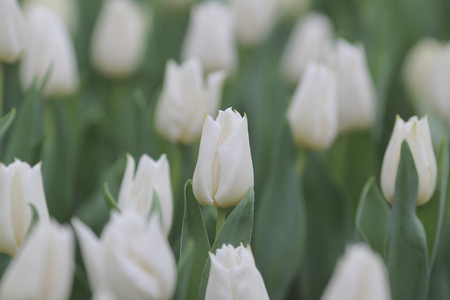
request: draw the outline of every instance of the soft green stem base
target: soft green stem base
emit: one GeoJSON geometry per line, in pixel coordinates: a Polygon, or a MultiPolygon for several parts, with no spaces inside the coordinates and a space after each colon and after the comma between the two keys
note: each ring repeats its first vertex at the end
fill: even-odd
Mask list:
{"type": "Polygon", "coordinates": [[[224,224],[226,217],[226,209],[221,208],[217,208],[217,213],[216,238],[216,240],[224,224]]]}

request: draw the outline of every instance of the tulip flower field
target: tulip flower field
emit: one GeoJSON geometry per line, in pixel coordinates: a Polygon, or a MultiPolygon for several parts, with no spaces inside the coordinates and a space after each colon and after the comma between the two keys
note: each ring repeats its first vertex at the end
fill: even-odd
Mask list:
{"type": "Polygon", "coordinates": [[[394,0],[390,1],[324,0],[0,0],[0,300],[167,300],[265,300],[443,300],[450,299],[450,145],[450,3],[445,0],[394,0]]]}

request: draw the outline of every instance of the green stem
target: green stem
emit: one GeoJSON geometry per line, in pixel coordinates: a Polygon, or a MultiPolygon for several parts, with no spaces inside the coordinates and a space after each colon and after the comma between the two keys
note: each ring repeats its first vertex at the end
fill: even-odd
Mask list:
{"type": "Polygon", "coordinates": [[[3,71],[3,67],[0,62],[0,117],[2,117],[3,113],[3,101],[4,87],[3,82],[4,84],[3,71]]]}
{"type": "Polygon", "coordinates": [[[308,156],[309,151],[299,147],[297,147],[296,160],[296,162],[295,162],[297,174],[301,177],[303,177],[303,175],[306,163],[308,156]]]}
{"type": "Polygon", "coordinates": [[[217,207],[217,213],[216,238],[216,240],[224,224],[226,217],[226,209],[217,207]]]}

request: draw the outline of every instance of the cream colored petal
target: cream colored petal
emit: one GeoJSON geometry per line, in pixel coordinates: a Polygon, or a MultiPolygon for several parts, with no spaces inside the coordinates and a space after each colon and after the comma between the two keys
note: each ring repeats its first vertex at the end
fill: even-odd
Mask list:
{"type": "Polygon", "coordinates": [[[14,256],[18,248],[15,240],[14,233],[12,225],[12,221],[10,197],[10,181],[8,169],[2,164],[0,164],[0,252],[6,253],[10,256],[14,256]]]}
{"type": "Polygon", "coordinates": [[[230,278],[230,272],[227,268],[222,265],[222,262],[218,261],[214,255],[210,252],[210,257],[211,267],[205,296],[205,300],[234,300],[233,293],[232,284],[230,278]]]}
{"type": "Polygon", "coordinates": [[[118,202],[118,204],[119,208],[124,209],[127,207],[127,202],[130,201],[132,186],[133,188],[133,183],[135,168],[135,162],[133,157],[129,154],[127,154],[127,163],[124,175],[122,181],[119,193],[118,202]]]}

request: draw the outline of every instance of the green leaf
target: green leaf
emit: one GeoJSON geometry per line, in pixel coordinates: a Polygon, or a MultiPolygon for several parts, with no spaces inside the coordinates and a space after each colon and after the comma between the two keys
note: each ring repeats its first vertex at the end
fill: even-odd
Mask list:
{"type": "Polygon", "coordinates": [[[206,231],[202,215],[198,203],[193,196],[192,189],[192,183],[190,179],[185,183],[184,190],[184,196],[185,202],[183,223],[181,237],[180,257],[182,257],[184,253],[189,246],[188,243],[191,239],[195,241],[195,252],[193,258],[193,266],[185,299],[196,299],[199,293],[199,288],[204,266],[208,256],[208,252],[210,249],[210,245],[206,231]]]}
{"type": "Polygon", "coordinates": [[[16,112],[17,111],[13,108],[10,112],[1,118],[0,119],[0,141],[1,141],[3,137],[10,127],[15,117],[16,112]]]}
{"type": "MultiPolygon", "coordinates": [[[[222,247],[223,244],[230,244],[237,248],[241,243],[245,246],[250,244],[252,234],[254,218],[254,190],[251,188],[245,197],[227,218],[218,236],[211,249],[210,253],[215,253],[217,249],[222,247]]],[[[208,257],[203,269],[203,273],[201,279],[200,290],[198,295],[198,299],[204,299],[210,270],[210,259],[208,257]]]]}
{"type": "Polygon", "coordinates": [[[418,199],[418,177],[414,162],[413,157],[406,140],[402,143],[400,160],[398,166],[392,211],[390,222],[388,265],[392,296],[392,300],[427,300],[429,268],[426,238],[424,229],[421,222],[416,215],[416,207],[418,199]]]}
{"type": "Polygon", "coordinates": [[[373,250],[379,253],[387,261],[387,254],[389,234],[389,222],[391,214],[390,209],[385,199],[382,195],[379,189],[375,183],[375,179],[372,177],[367,182],[361,195],[355,219],[356,230],[365,242],[369,244],[373,250]]]}
{"type": "MultiPolygon", "coordinates": [[[[119,211],[120,213],[120,209],[118,206],[116,201],[112,195],[109,189],[108,183],[106,182],[105,181],[103,188],[103,193],[105,204],[109,211],[114,210],[119,211]]],[[[153,205],[152,208],[153,210],[153,205]]]]}
{"type": "Polygon", "coordinates": [[[444,138],[442,141],[437,159],[438,173],[436,185],[436,189],[433,196],[427,204],[417,207],[417,214],[423,225],[425,230],[427,242],[430,265],[431,270],[435,260],[440,238],[440,234],[445,212],[445,203],[447,195],[447,189],[449,170],[449,158],[448,147],[444,138]]]}
{"type": "Polygon", "coordinates": [[[176,300],[181,300],[188,299],[187,296],[191,274],[192,270],[194,266],[195,248],[195,243],[193,239],[189,239],[186,244],[182,254],[181,255],[180,260],[178,264],[178,277],[176,290],[173,299],[176,300]]]}
{"type": "Polygon", "coordinates": [[[28,227],[27,231],[26,236],[29,236],[31,233],[33,229],[39,220],[39,214],[34,204],[30,203],[28,203],[30,207],[32,214],[32,218],[28,227]]]}
{"type": "Polygon", "coordinates": [[[306,235],[306,214],[303,196],[300,187],[300,180],[295,169],[295,154],[289,124],[285,122],[280,128],[277,141],[274,146],[274,152],[270,174],[269,181],[258,204],[258,209],[255,219],[255,225],[252,243],[256,264],[264,279],[269,295],[271,299],[285,299],[290,285],[299,271],[303,259],[306,235]]]}

